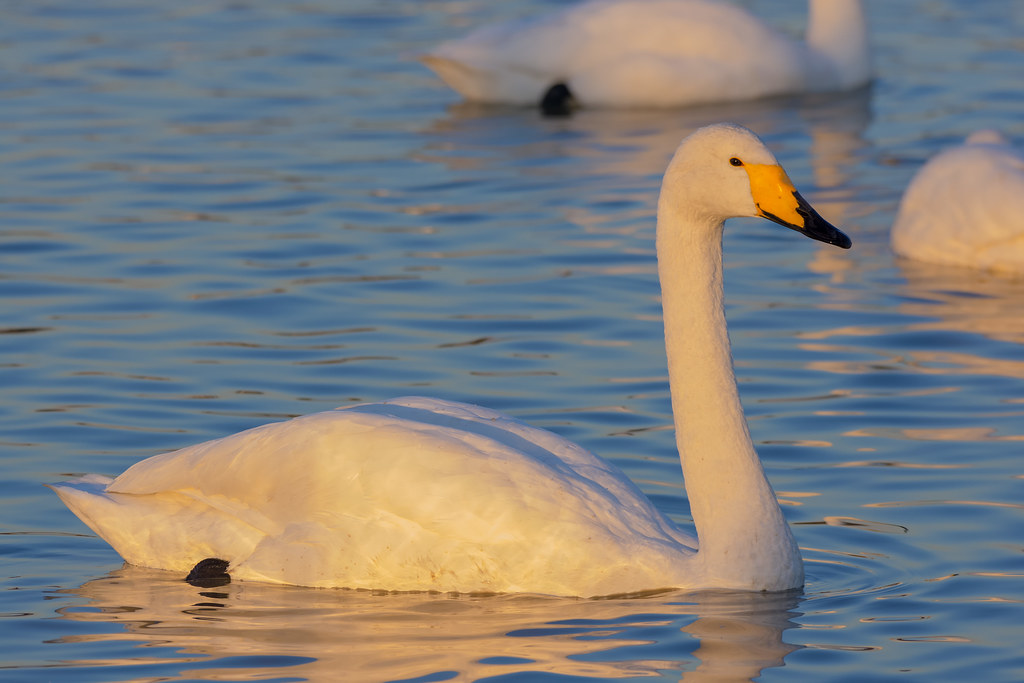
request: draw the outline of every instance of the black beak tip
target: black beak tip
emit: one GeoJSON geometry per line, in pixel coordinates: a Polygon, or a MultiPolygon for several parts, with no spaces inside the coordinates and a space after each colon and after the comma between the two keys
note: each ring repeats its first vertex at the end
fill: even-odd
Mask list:
{"type": "Polygon", "coordinates": [[[852,246],[852,240],[844,233],[819,217],[817,221],[810,222],[802,231],[807,237],[844,249],[850,249],[852,246]]]}
{"type": "Polygon", "coordinates": [[[798,203],[797,211],[804,219],[804,228],[794,228],[811,238],[844,249],[850,249],[853,241],[844,233],[820,216],[806,201],[800,194],[795,192],[794,194],[798,203]]]}
{"type": "Polygon", "coordinates": [[[835,232],[835,236],[828,242],[842,249],[850,249],[852,246],[852,240],[843,232],[836,229],[835,232]]]}

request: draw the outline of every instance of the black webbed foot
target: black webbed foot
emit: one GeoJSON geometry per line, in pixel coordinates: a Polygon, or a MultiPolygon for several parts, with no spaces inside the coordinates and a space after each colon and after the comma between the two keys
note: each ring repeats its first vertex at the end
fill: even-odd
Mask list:
{"type": "Polygon", "coordinates": [[[549,88],[541,99],[540,104],[541,111],[546,116],[569,116],[577,107],[577,103],[573,95],[565,83],[556,83],[549,88]]]}
{"type": "Polygon", "coordinates": [[[230,583],[231,579],[227,571],[229,562],[216,558],[206,558],[197,563],[189,573],[185,581],[194,586],[204,588],[218,587],[230,583]]]}

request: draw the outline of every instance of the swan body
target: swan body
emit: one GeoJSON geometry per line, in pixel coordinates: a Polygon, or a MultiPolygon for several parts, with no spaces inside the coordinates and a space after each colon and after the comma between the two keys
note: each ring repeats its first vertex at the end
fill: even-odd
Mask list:
{"type": "Polygon", "coordinates": [[[793,41],[738,6],[711,0],[589,0],[545,16],[483,27],[462,38],[443,43],[421,59],[452,88],[469,101],[523,105],[539,104],[551,87],[562,83],[580,105],[605,107],[667,107],[760,98],[773,95],[844,90],[867,84],[871,74],[866,23],[860,0],[811,0],[806,41],[793,41]]]}
{"type": "Polygon", "coordinates": [[[927,162],[914,177],[903,195],[891,233],[892,248],[899,256],[928,262],[1010,272],[1024,273],[1024,154],[997,131],[981,130],[971,134],[963,144],[944,151],[927,162]]]}
{"type": "Polygon", "coordinates": [[[848,248],[849,240],[806,205],[766,147],[748,129],[722,123],[697,131],[683,142],[666,172],[658,210],[658,255],[663,288],[670,381],[680,455],[699,541],[663,516],[618,468],[559,436],[485,408],[435,399],[411,397],[318,413],[260,427],[141,461],[115,479],[92,475],[53,487],[67,506],[132,564],[185,572],[206,558],[222,558],[232,578],[309,586],[402,590],[526,592],[581,596],[609,595],[673,587],[779,590],[802,586],[803,572],[799,552],[752,445],[738,398],[722,304],[722,222],[731,215],[763,216],[818,239],[848,248]]]}

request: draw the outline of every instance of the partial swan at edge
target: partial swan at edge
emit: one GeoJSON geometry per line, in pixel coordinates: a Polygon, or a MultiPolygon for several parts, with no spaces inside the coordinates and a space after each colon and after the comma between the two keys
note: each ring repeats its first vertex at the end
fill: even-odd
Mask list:
{"type": "Polygon", "coordinates": [[[968,136],[964,143],[946,150],[929,160],[915,175],[903,195],[891,233],[891,244],[896,255],[927,262],[1009,272],[1024,273],[1024,154],[996,130],[979,130],[968,136]]]}

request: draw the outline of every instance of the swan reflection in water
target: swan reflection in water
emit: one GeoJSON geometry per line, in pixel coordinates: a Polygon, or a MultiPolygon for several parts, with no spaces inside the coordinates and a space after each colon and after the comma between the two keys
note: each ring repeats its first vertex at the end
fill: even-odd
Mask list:
{"type": "MultiPolygon", "coordinates": [[[[851,339],[867,349],[867,357],[862,360],[812,361],[807,368],[831,373],[861,375],[882,364],[891,369],[949,377],[955,375],[1024,378],[1024,362],[1019,349],[1024,343],[1024,278],[960,267],[897,259],[896,264],[901,281],[894,284],[893,292],[899,296],[899,323],[846,326],[801,334],[803,350],[834,350],[848,347],[851,339]]],[[[817,273],[829,273],[833,283],[842,285],[843,274],[857,268],[849,257],[838,256],[819,249],[811,266],[817,273]]],[[[840,306],[845,292],[839,287],[830,288],[827,292],[840,306]]]]}
{"type": "MultiPolygon", "coordinates": [[[[784,630],[793,627],[800,592],[768,593],[723,592],[667,593],[635,598],[587,600],[525,595],[459,596],[418,593],[382,594],[365,591],[311,589],[239,582],[215,588],[196,588],[172,573],[127,566],[62,594],[83,599],[58,610],[64,619],[105,626],[63,637],[60,643],[133,641],[140,644],[130,657],[103,662],[106,667],[157,666],[161,672],[215,678],[282,667],[281,674],[325,681],[343,675],[346,681],[396,680],[446,672],[463,681],[517,672],[616,677],[679,670],[680,681],[747,681],[760,675],[765,669],[783,666],[786,655],[800,647],[783,641],[784,630]]],[[[64,660],[66,666],[88,666],[96,662],[64,660]]]]}
{"type": "MultiPolygon", "coordinates": [[[[563,172],[579,183],[581,174],[593,178],[591,185],[600,187],[602,179],[608,178],[609,187],[621,192],[631,178],[642,180],[644,199],[651,200],[650,183],[660,178],[672,153],[681,140],[696,129],[720,121],[732,121],[756,131],[776,150],[792,136],[810,136],[810,148],[783,161],[792,172],[797,173],[806,156],[812,162],[815,183],[826,189],[846,181],[843,169],[852,166],[855,155],[865,146],[862,135],[872,120],[872,87],[864,87],[844,94],[787,96],[743,102],[675,109],[609,109],[581,110],[569,118],[550,119],[516,108],[468,103],[453,104],[423,132],[424,145],[412,154],[415,158],[463,170],[480,171],[517,169],[523,176],[556,179],[563,172]],[[551,159],[579,160],[585,165],[551,165],[551,159]],[[534,163],[542,159],[549,163],[534,163]]],[[[564,185],[552,183],[564,193],[564,185]]]]}

